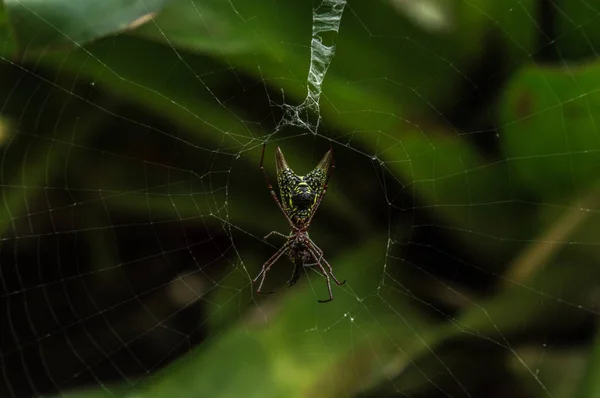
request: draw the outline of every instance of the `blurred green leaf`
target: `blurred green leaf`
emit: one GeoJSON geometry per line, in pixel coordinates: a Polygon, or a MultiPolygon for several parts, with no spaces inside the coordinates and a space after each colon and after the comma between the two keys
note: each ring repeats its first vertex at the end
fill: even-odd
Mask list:
{"type": "MultiPolygon", "coordinates": [[[[433,35],[398,15],[391,4],[381,3],[376,11],[366,12],[360,3],[354,6],[352,13],[346,11],[337,44],[336,56],[324,82],[329,102],[336,104],[336,111],[346,113],[348,108],[365,109],[364,104],[377,104],[382,106],[368,108],[397,114],[400,107],[430,113],[432,104],[438,106],[448,103],[447,91],[462,84],[471,85],[465,73],[466,62],[479,52],[486,43],[484,39],[490,30],[490,21],[523,19],[528,17],[532,2],[512,1],[514,7],[487,0],[467,6],[462,2],[455,2],[452,6],[454,16],[450,35],[433,35]],[[363,88],[354,96],[348,97],[348,82],[356,81],[363,88]],[[365,35],[363,31],[365,25],[376,26],[378,30],[365,35]],[[379,101],[373,102],[374,93],[365,97],[375,87],[379,101]],[[385,40],[387,34],[399,40],[385,40]],[[381,36],[379,40],[371,40],[372,35],[381,36]],[[403,56],[401,63],[396,58],[401,52],[403,56]],[[471,40],[479,35],[483,39],[478,41],[471,40]],[[387,101],[388,94],[396,101],[387,101]]],[[[149,24],[138,29],[135,33],[164,43],[170,47],[214,54],[227,66],[234,64],[278,87],[300,99],[305,95],[309,56],[306,45],[310,38],[311,4],[289,6],[287,2],[266,4],[257,0],[228,2],[175,0],[156,18],[156,24],[149,24]]],[[[507,47],[518,46],[520,59],[531,51],[533,30],[530,24],[514,24],[517,30],[511,35],[512,29],[498,29],[507,47]]],[[[456,99],[450,98],[451,105],[456,99]]]]}
{"type": "Polygon", "coordinates": [[[31,55],[52,50],[59,48],[74,47],[107,35],[134,28],[139,24],[151,19],[153,15],[159,11],[168,0],[105,0],[101,1],[91,0],[56,0],[51,2],[34,0],[4,0],[11,28],[19,47],[19,52],[31,55]]]}
{"type": "MultiPolygon", "coordinates": [[[[576,391],[581,379],[582,372],[585,367],[585,350],[575,348],[555,347],[545,344],[541,346],[526,346],[518,349],[516,354],[511,359],[509,364],[513,371],[519,375],[518,380],[531,397],[548,397],[549,392],[555,398],[571,398],[576,397],[576,391]],[[529,373],[523,371],[523,364],[519,359],[526,363],[528,367],[536,373],[547,388],[547,392],[541,390],[529,373]]],[[[597,397],[597,394],[581,395],[581,398],[597,397]]]]}
{"type": "MultiPolygon", "coordinates": [[[[366,264],[380,263],[373,260],[382,249],[382,238],[377,240],[332,262],[346,266],[336,268],[336,272],[348,279],[353,295],[336,291],[336,298],[330,307],[317,307],[306,285],[288,293],[282,302],[265,299],[244,322],[234,326],[223,335],[163,371],[138,393],[142,397],[211,395],[228,396],[242,390],[249,396],[301,396],[319,391],[320,396],[335,396],[357,392],[395,374],[393,369],[403,369],[423,357],[429,355],[443,342],[465,334],[505,345],[516,356],[508,341],[514,334],[531,329],[531,322],[524,323],[523,319],[535,319],[542,331],[562,324],[566,316],[575,321],[582,313],[573,312],[571,303],[581,303],[586,293],[581,290],[584,281],[594,281],[599,272],[579,263],[535,275],[527,287],[516,285],[485,302],[472,302],[473,306],[457,319],[451,319],[446,325],[432,324],[422,311],[415,311],[413,296],[395,296],[393,308],[387,303],[393,290],[380,289],[379,272],[366,264]],[[541,309],[538,301],[541,293],[550,299],[541,309]],[[392,374],[381,373],[381,366],[389,362],[392,374]],[[563,281],[567,274],[574,283],[565,288],[563,281]],[[220,380],[224,377],[236,380],[232,385],[220,380]],[[247,362],[239,360],[238,352],[243,352],[247,362]],[[361,280],[356,292],[351,282],[361,280]],[[231,367],[230,358],[237,358],[236,367],[231,367]],[[258,373],[262,382],[255,383],[258,373]],[[543,293],[535,287],[544,286],[543,293]],[[330,368],[326,377],[321,373],[330,368]],[[362,299],[353,305],[357,297],[362,299]]],[[[311,285],[318,286],[322,278],[311,278],[311,285]]],[[[414,382],[402,380],[402,384],[416,388],[414,382]]],[[[415,374],[422,383],[431,382],[415,374]]]]}
{"type": "Polygon", "coordinates": [[[169,137],[178,142],[209,153],[218,149],[223,152],[245,146],[254,140],[252,131],[235,112],[216,99],[210,90],[223,79],[232,77],[231,71],[224,70],[204,78],[200,77],[201,71],[213,69],[218,66],[214,62],[199,56],[187,57],[185,63],[181,62],[173,63],[173,50],[155,43],[128,36],[119,36],[118,40],[111,41],[110,46],[103,42],[90,44],[85,50],[79,49],[66,54],[60,53],[47,54],[39,60],[47,65],[59,68],[109,88],[116,94],[135,102],[169,118],[178,126],[184,127],[181,132],[188,133],[193,132],[192,137],[186,138],[148,126],[150,134],[156,134],[169,137]],[[144,65],[153,65],[149,69],[144,65]]]}
{"type": "Polygon", "coordinates": [[[475,336],[486,338],[492,337],[496,341],[508,344],[508,340],[503,340],[514,334],[555,329],[566,325],[570,322],[574,324],[584,320],[589,311],[585,310],[589,304],[589,296],[594,280],[600,276],[600,272],[579,259],[571,253],[568,261],[563,258],[553,260],[551,267],[545,267],[544,271],[530,276],[526,284],[514,284],[485,301],[473,301],[471,308],[465,311],[458,319],[457,325],[475,336]],[[539,305],[540,296],[544,298],[544,306],[539,305]],[[568,285],[563,282],[569,280],[568,285]]]}
{"type": "Polygon", "coordinates": [[[476,50],[481,53],[500,52],[493,61],[502,62],[506,70],[494,70],[497,75],[487,77],[494,79],[525,62],[529,61],[531,55],[536,49],[539,30],[532,22],[532,15],[536,15],[539,4],[538,0],[512,0],[499,2],[495,0],[479,0],[471,1],[455,0],[457,10],[454,19],[455,28],[459,31],[460,42],[466,45],[470,43],[477,44],[476,50]]]}
{"type": "Polygon", "coordinates": [[[598,154],[600,150],[600,63],[595,62],[578,66],[541,67],[533,65],[528,66],[515,76],[507,90],[501,109],[502,129],[501,138],[511,175],[519,180],[521,185],[528,188],[532,195],[540,197],[547,203],[560,203],[584,192],[596,181],[600,165],[598,154]]]}
{"type": "MultiPolygon", "coordinates": [[[[483,236],[490,235],[494,225],[503,225],[502,231],[512,228],[501,204],[494,206],[496,211],[490,211],[490,206],[478,206],[477,215],[474,206],[487,200],[500,190],[507,176],[503,165],[486,165],[481,161],[474,161],[465,141],[455,140],[454,170],[460,171],[442,181],[448,188],[435,187],[427,180],[438,176],[419,177],[429,173],[431,166],[425,159],[446,157],[445,151],[437,151],[430,135],[431,124],[423,130],[405,117],[417,111],[420,118],[432,113],[432,103],[422,100],[443,92],[466,77],[454,66],[469,58],[465,51],[470,45],[465,36],[437,37],[409,24],[398,24],[397,16],[382,14],[386,16],[372,25],[410,39],[393,41],[379,40],[374,43],[357,27],[365,20],[358,21],[351,15],[346,15],[339,39],[337,55],[325,81],[327,100],[324,104],[325,119],[347,131],[378,131],[386,134],[355,133],[354,137],[373,151],[379,151],[375,143],[389,150],[381,159],[397,162],[390,168],[427,203],[440,203],[438,214],[457,230],[473,231],[483,236]],[[390,45],[402,45],[397,50],[405,55],[401,63],[394,61],[390,45]],[[411,87],[415,82],[422,82],[418,94],[411,87]],[[363,54],[364,65],[356,61],[356,53],[363,54]],[[461,162],[466,162],[468,171],[460,172],[461,162]],[[402,149],[406,138],[410,153],[402,149]],[[485,182],[480,190],[474,180],[485,182]],[[379,76],[369,83],[368,76],[379,76]],[[335,109],[329,108],[329,103],[335,104],[335,109]],[[370,113],[364,109],[378,109],[370,113]],[[414,133],[415,125],[421,133],[414,133]],[[367,62],[376,58],[377,63],[367,62]]],[[[121,37],[109,46],[99,45],[89,47],[89,53],[78,51],[66,57],[55,54],[42,60],[103,83],[120,93],[170,117],[188,131],[205,132],[201,136],[215,143],[209,146],[205,140],[199,146],[197,137],[184,140],[201,149],[214,150],[216,144],[222,150],[249,145],[255,135],[232,110],[223,107],[208,88],[218,83],[218,79],[199,77],[202,70],[216,68],[201,65],[202,59],[185,56],[182,73],[172,73],[172,63],[155,61],[172,57],[172,50],[136,40],[121,37]],[[196,87],[191,92],[180,87],[196,87]],[[153,68],[142,67],[151,63],[153,68]],[[126,54],[136,54],[134,59],[126,54]]],[[[198,20],[190,15],[226,15],[225,28],[214,33],[225,32],[224,44],[218,50],[224,62],[233,62],[253,74],[259,73],[266,81],[282,87],[299,99],[305,95],[306,51],[297,51],[290,43],[307,41],[301,34],[306,23],[295,14],[280,10],[281,17],[275,17],[277,9],[255,2],[229,4],[210,2],[176,1],[169,5],[167,12],[159,17],[156,28],[149,25],[138,33],[158,39],[168,38],[167,44],[198,51],[207,51],[206,35],[198,35],[198,20]],[[235,39],[248,40],[247,28],[258,29],[263,51],[251,46],[262,55],[259,59],[245,56],[235,57],[239,49],[235,39]],[[296,80],[283,80],[282,63],[296,80]],[[226,26],[243,26],[235,30],[226,26]],[[250,21],[243,16],[253,16],[250,21]]],[[[472,19],[477,19],[482,27],[496,14],[507,11],[487,2],[483,5],[462,10],[472,19]]],[[[213,19],[207,19],[203,28],[210,29],[213,19]]],[[[309,19],[310,8],[303,9],[309,19]]],[[[527,10],[521,7],[517,11],[521,14],[527,10]]],[[[337,141],[344,143],[343,136],[337,141]]],[[[217,35],[214,42],[220,42],[217,35]]]]}
{"type": "Polygon", "coordinates": [[[580,383],[576,395],[571,395],[580,398],[596,397],[600,395],[600,333],[596,330],[595,338],[594,338],[591,350],[586,350],[585,355],[587,361],[585,361],[585,369],[583,373],[583,377],[580,383]]]}
{"type": "MultiPolygon", "coordinates": [[[[448,294],[457,296],[456,299],[470,303],[457,318],[451,318],[444,326],[439,326],[419,336],[428,343],[417,350],[411,352],[410,362],[417,361],[431,352],[435,352],[442,343],[465,335],[506,348],[516,371],[521,378],[527,377],[535,390],[545,394],[548,376],[538,378],[535,365],[524,362],[516,348],[512,343],[514,336],[551,330],[567,329],[584,323],[588,315],[593,312],[593,298],[596,293],[596,282],[600,276],[600,269],[590,266],[576,246],[568,250],[550,250],[546,256],[532,255],[557,244],[554,240],[535,239],[523,251],[523,255],[517,257],[509,269],[513,269],[522,262],[524,256],[529,256],[526,278],[512,281],[509,276],[501,278],[513,283],[499,284],[497,292],[490,292],[489,298],[469,297],[466,293],[445,285],[448,294]],[[543,300],[544,306],[539,305],[540,296],[543,300]]],[[[571,237],[577,230],[571,227],[561,235],[561,241],[569,242],[571,237]]],[[[590,218],[590,212],[583,212],[584,216],[577,226],[590,218]]],[[[566,217],[570,217],[574,210],[567,207],[564,211],[566,217]]],[[[563,222],[560,218],[553,221],[559,225],[563,222]]],[[[564,392],[565,386],[560,387],[556,389],[564,392]]],[[[403,384],[402,374],[397,376],[403,384]]],[[[569,388],[573,388],[572,382],[569,388]]]]}
{"type": "MultiPolygon", "coordinates": [[[[146,24],[135,30],[133,34],[168,44],[177,48],[214,54],[218,56],[230,54],[248,53],[262,50],[264,46],[258,33],[252,29],[251,25],[245,21],[231,2],[215,0],[171,0],[154,20],[154,23],[146,24]]],[[[267,10],[277,6],[277,3],[273,3],[266,7],[260,8],[267,10]]]]}
{"type": "MultiPolygon", "coordinates": [[[[70,143],[75,129],[82,144],[93,137],[100,120],[104,118],[105,114],[95,109],[91,112],[82,114],[82,120],[77,119],[73,124],[62,126],[55,134],[53,145],[40,145],[31,150],[31,154],[23,159],[18,173],[14,173],[13,178],[6,188],[3,198],[3,206],[0,206],[0,236],[5,236],[10,229],[22,230],[17,225],[26,223],[28,218],[24,215],[30,211],[28,207],[34,200],[38,196],[45,192],[44,187],[50,178],[64,169],[62,162],[70,152],[72,148],[70,143]]],[[[18,140],[20,135],[16,134],[14,139],[18,140]]],[[[26,235],[34,233],[30,230],[26,235]]]]}
{"type": "Polygon", "coordinates": [[[8,18],[6,12],[4,3],[0,1],[0,54],[1,56],[13,54],[16,49],[16,45],[14,41],[14,38],[10,29],[8,18]]]}
{"type": "Polygon", "coordinates": [[[598,22],[598,13],[600,10],[597,3],[586,1],[563,1],[545,4],[554,10],[556,20],[555,25],[555,35],[559,39],[548,45],[555,46],[557,53],[557,62],[569,63],[573,61],[582,61],[597,58],[600,50],[600,25],[598,22]]]}
{"type": "MultiPolygon", "coordinates": [[[[392,233],[378,230],[352,199],[333,189],[323,205],[344,216],[364,236],[375,236],[363,246],[349,245],[332,261],[337,275],[348,280],[346,287],[334,287],[335,301],[325,306],[313,302],[327,293],[322,278],[316,276],[274,296],[247,299],[249,273],[254,275],[263,258],[235,247],[234,260],[244,260],[218,274],[202,325],[214,332],[188,355],[144,382],[130,397],[201,396],[344,396],[366,391],[383,382],[396,381],[394,392],[410,396],[437,388],[437,372],[447,370],[460,379],[463,365],[437,353],[443,343],[469,337],[499,345],[516,365],[514,371],[533,385],[533,391],[557,390],[560,358],[548,362],[548,373],[538,377],[536,361],[523,361],[517,335],[578,327],[594,310],[593,293],[600,274],[581,245],[598,246],[594,239],[581,234],[580,226],[592,224],[597,147],[598,66],[551,68],[528,66],[512,81],[500,115],[502,154],[490,155],[477,148],[474,131],[462,131],[445,117],[466,91],[479,93],[481,82],[472,80],[470,68],[487,57],[482,51],[496,44],[510,69],[530,60],[540,28],[531,21],[536,1],[448,1],[443,30],[424,29],[423,23],[396,10],[393,2],[357,3],[343,17],[336,57],[325,80],[322,110],[327,129],[318,133],[369,158],[385,178],[395,178],[422,213],[433,219],[434,227],[465,243],[460,261],[468,267],[473,252],[487,265],[481,271],[500,284],[484,298],[469,294],[443,279],[435,278],[446,297],[452,296],[464,306],[458,315],[448,315],[442,306],[413,294],[404,278],[407,266],[388,252],[392,233]],[[513,255],[520,246],[525,246],[504,275],[505,264],[496,254],[513,255]],[[519,201],[524,190],[543,204],[519,201]],[[546,211],[560,198],[565,204],[546,211]],[[236,312],[246,318],[234,322],[236,312]]],[[[102,151],[102,168],[95,169],[96,159],[72,160],[70,164],[87,165],[78,177],[100,192],[102,204],[123,214],[146,217],[143,222],[156,227],[155,221],[196,222],[209,233],[238,231],[255,239],[256,231],[284,221],[266,192],[256,161],[269,124],[230,97],[232,80],[238,93],[247,89],[246,73],[274,91],[285,89],[287,103],[299,102],[305,97],[311,4],[286,2],[175,0],[152,22],[131,33],[95,42],[69,53],[51,52],[40,56],[38,52],[89,40],[131,27],[141,2],[106,17],[97,8],[113,2],[93,6],[105,19],[90,31],[66,22],[73,15],[81,21],[96,20],[82,13],[82,3],[45,14],[12,2],[11,21],[21,39],[28,38],[29,61],[80,81],[87,80],[172,121],[175,127],[147,126],[99,104],[99,113],[142,128],[147,135],[134,143],[139,147],[157,137],[173,143],[175,156],[208,159],[207,166],[192,162],[179,169],[166,152],[156,166],[140,153],[102,151]],[[261,189],[248,190],[255,178],[261,189]]],[[[5,225],[24,212],[33,188],[45,189],[42,179],[54,176],[66,149],[55,143],[32,153],[34,160],[25,163],[13,185],[24,189],[6,189],[5,225]]],[[[101,236],[91,242],[91,251],[105,251],[96,266],[119,262],[101,236]]],[[[285,156],[299,168],[310,165],[305,146],[295,145],[285,156]]],[[[89,102],[65,82],[50,82],[83,102],[89,102]]],[[[101,390],[66,396],[119,396],[121,392],[101,390]]],[[[167,319],[176,310],[170,307],[160,312],[150,305],[149,315],[167,319]]],[[[51,138],[69,149],[75,148],[61,130],[51,138]]],[[[110,219],[103,232],[111,233],[123,221],[110,219]]],[[[485,70],[490,80],[506,72],[485,70]]],[[[589,379],[581,390],[596,391],[589,379]]],[[[399,205],[383,192],[390,208],[399,205]]],[[[589,370],[591,380],[596,368],[592,358],[589,370]]],[[[428,264],[414,266],[428,274],[428,264]]],[[[346,168],[347,179],[354,178],[351,167],[346,168]]],[[[151,325],[171,327],[159,321],[151,325]]],[[[80,188],[70,181],[67,188],[80,188]]]]}
{"type": "Polygon", "coordinates": [[[526,282],[530,275],[535,274],[551,264],[554,258],[569,244],[571,251],[579,251],[583,254],[597,251],[588,236],[595,236],[597,232],[598,221],[598,214],[589,210],[600,198],[600,189],[596,186],[583,196],[577,196],[568,206],[542,206],[536,218],[540,226],[539,231],[540,236],[535,237],[536,243],[529,244],[513,261],[504,274],[503,285],[508,286],[518,283],[526,282]]]}
{"type": "Polygon", "coordinates": [[[483,259],[492,253],[507,253],[516,248],[516,242],[529,236],[521,227],[531,215],[527,209],[514,203],[510,185],[510,176],[505,163],[487,160],[472,144],[461,136],[456,137],[451,132],[436,126],[430,126],[426,129],[415,128],[404,130],[398,138],[394,135],[381,138],[377,143],[378,159],[386,168],[406,183],[404,190],[412,190],[425,208],[430,208],[438,226],[447,229],[452,235],[468,245],[474,253],[478,253],[483,259]],[[514,241],[498,245],[498,240],[510,236],[514,241]]]}
{"type": "Polygon", "coordinates": [[[238,396],[242,390],[245,396],[305,396],[312,393],[321,396],[338,396],[359,391],[368,384],[382,357],[387,357],[390,346],[411,351],[409,343],[416,347],[422,346],[428,322],[414,307],[414,303],[408,296],[392,309],[378,293],[381,271],[373,266],[382,263],[385,253],[384,239],[379,238],[332,261],[338,276],[348,279],[348,286],[341,288],[334,287],[335,300],[327,306],[315,302],[316,298],[326,294],[323,279],[319,277],[310,278],[310,284],[303,283],[289,290],[281,300],[274,300],[272,295],[264,299],[244,320],[220,335],[210,344],[205,345],[158,374],[144,387],[137,392],[139,397],[185,396],[238,396]],[[390,327],[398,322],[399,317],[404,327],[398,329],[398,333],[390,333],[390,327]],[[362,298],[358,303],[355,294],[362,298]],[[350,294],[343,289],[352,289],[350,294]]]}

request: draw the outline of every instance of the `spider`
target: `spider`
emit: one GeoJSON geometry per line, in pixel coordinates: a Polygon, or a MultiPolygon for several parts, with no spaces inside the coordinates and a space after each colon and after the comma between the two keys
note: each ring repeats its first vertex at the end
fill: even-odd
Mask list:
{"type": "Polygon", "coordinates": [[[294,266],[290,280],[286,283],[291,287],[299,280],[301,267],[316,265],[326,280],[330,299],[324,300],[318,300],[318,302],[325,303],[333,300],[329,274],[338,286],[343,285],[346,281],[341,282],[334,276],[332,267],[325,259],[322,251],[310,238],[307,231],[312,219],[326,192],[331,171],[335,166],[331,147],[326,153],[315,169],[305,176],[297,176],[288,165],[280,148],[276,148],[276,170],[281,202],[278,198],[263,167],[266,142],[262,149],[260,168],[264,175],[270,193],[291,227],[291,232],[288,236],[276,231],[272,231],[263,238],[266,239],[272,235],[282,236],[287,239],[283,246],[264,263],[260,272],[252,282],[255,283],[262,276],[257,293],[262,294],[270,294],[274,292],[260,292],[268,272],[275,263],[286,253],[294,266]],[[323,263],[328,268],[329,275],[324,267],[323,263]],[[309,261],[316,261],[311,265],[309,261]]]}

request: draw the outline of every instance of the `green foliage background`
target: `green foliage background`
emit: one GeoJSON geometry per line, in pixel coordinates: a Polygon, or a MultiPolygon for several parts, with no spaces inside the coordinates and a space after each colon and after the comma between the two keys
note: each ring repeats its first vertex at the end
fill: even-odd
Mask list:
{"type": "Polygon", "coordinates": [[[235,397],[350,396],[595,397],[600,395],[598,322],[600,119],[599,7],[587,1],[486,0],[348,1],[337,42],[337,53],[324,81],[319,135],[290,128],[272,136],[285,91],[285,103],[300,103],[306,94],[313,3],[296,1],[222,0],[57,0],[52,2],[5,0],[0,9],[0,109],[2,205],[0,211],[3,335],[1,396],[126,397],[235,397]],[[310,232],[347,286],[334,289],[335,301],[325,306],[315,303],[326,291],[317,275],[287,291],[281,284],[290,269],[282,264],[268,278],[279,294],[258,298],[249,282],[278,244],[259,238],[272,230],[285,231],[283,219],[271,201],[258,168],[261,145],[267,139],[270,174],[274,146],[280,144],[293,168],[307,171],[331,144],[338,164],[329,191],[310,232]],[[434,28],[410,13],[424,4],[437,7],[444,17],[434,28]],[[195,299],[180,309],[167,290],[175,278],[195,299]],[[205,288],[195,291],[181,275],[195,277],[205,288]]]}

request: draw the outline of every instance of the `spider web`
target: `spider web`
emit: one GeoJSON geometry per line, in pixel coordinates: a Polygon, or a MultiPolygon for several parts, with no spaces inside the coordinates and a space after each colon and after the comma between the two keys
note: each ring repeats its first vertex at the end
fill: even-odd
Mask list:
{"type": "Polygon", "coordinates": [[[4,34],[0,94],[1,185],[0,308],[1,396],[289,396],[293,395],[443,397],[513,396],[552,397],[594,396],[598,280],[596,220],[600,210],[596,180],[600,136],[596,120],[599,106],[598,21],[600,9],[591,2],[394,0],[371,2],[324,0],[309,4],[286,2],[173,0],[157,14],[149,13],[160,1],[139,2],[139,19],[114,11],[126,30],[113,36],[92,13],[82,15],[86,29],[68,31],[58,15],[40,13],[34,2],[5,1],[16,32],[33,29],[17,50],[4,34]],[[333,286],[334,302],[318,304],[327,294],[325,282],[311,266],[304,269],[299,283],[287,290],[292,263],[283,258],[270,271],[265,285],[274,295],[258,296],[252,282],[264,262],[284,243],[276,237],[262,238],[272,230],[287,233],[288,226],[270,196],[259,167],[262,144],[266,143],[265,168],[274,182],[274,150],[280,145],[290,166],[300,174],[309,171],[331,146],[337,164],[329,188],[309,232],[345,286],[333,286]],[[88,30],[103,31],[102,38],[89,42],[88,30]]]}

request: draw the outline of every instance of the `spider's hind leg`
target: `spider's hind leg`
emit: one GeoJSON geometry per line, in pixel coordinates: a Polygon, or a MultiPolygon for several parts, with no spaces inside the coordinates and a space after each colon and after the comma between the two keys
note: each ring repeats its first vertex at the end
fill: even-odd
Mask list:
{"type": "Polygon", "coordinates": [[[309,239],[312,254],[315,260],[320,263],[321,261],[328,267],[329,271],[329,273],[337,285],[340,286],[344,285],[346,283],[346,279],[341,282],[337,279],[333,272],[333,268],[332,267],[327,261],[324,257],[323,251],[311,240],[309,239]]]}
{"type": "Polygon", "coordinates": [[[334,280],[335,283],[339,286],[341,286],[345,284],[346,282],[346,280],[344,280],[341,282],[337,279],[333,273],[333,269],[332,269],[331,265],[328,265],[330,264],[325,261],[327,260],[323,260],[330,270],[330,274],[334,280]]]}

